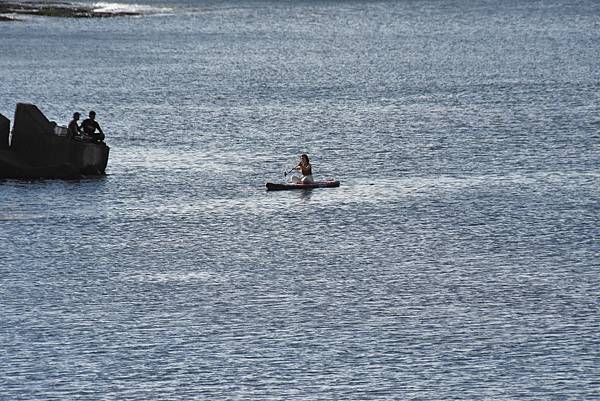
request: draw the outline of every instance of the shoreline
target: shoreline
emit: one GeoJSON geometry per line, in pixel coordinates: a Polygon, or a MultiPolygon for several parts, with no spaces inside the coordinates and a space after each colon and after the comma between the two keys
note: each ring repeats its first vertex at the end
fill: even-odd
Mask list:
{"type": "Polygon", "coordinates": [[[137,16],[141,13],[130,11],[117,11],[113,12],[101,11],[95,11],[94,7],[64,2],[31,2],[25,1],[21,2],[7,1],[0,0],[0,22],[19,21],[18,17],[12,15],[22,15],[37,16],[67,18],[102,18],[126,16],[137,16]]]}

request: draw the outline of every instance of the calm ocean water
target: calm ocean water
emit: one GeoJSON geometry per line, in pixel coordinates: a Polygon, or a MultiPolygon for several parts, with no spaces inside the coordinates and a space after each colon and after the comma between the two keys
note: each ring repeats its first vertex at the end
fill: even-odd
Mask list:
{"type": "Polygon", "coordinates": [[[109,399],[121,400],[170,399],[306,400],[461,399],[522,400],[600,399],[600,110],[600,3],[593,1],[404,1],[391,2],[283,1],[145,2],[136,5],[103,3],[98,7],[142,9],[141,17],[89,20],[24,17],[22,22],[0,23],[0,113],[12,118],[16,102],[33,102],[51,119],[66,125],[73,111],[95,110],[112,149],[106,178],[71,181],[0,181],[0,400],[109,399]],[[280,181],[302,152],[310,154],[316,176],[340,178],[342,187],[309,192],[267,193],[264,181],[280,181]]]}

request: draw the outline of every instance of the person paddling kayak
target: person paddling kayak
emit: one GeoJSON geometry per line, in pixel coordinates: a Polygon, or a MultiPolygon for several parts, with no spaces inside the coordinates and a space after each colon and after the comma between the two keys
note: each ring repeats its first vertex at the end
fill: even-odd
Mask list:
{"type": "Polygon", "coordinates": [[[298,170],[303,174],[301,178],[294,176],[292,178],[292,182],[297,183],[315,183],[312,174],[312,167],[306,154],[302,154],[300,160],[299,164],[293,169],[298,170]]]}
{"type": "Polygon", "coordinates": [[[280,183],[266,182],[266,187],[267,191],[296,190],[311,190],[317,188],[336,188],[340,186],[340,181],[330,178],[317,181],[314,180],[312,174],[312,168],[308,156],[302,153],[299,163],[289,171],[284,173],[284,177],[296,169],[301,172],[302,176],[300,177],[293,175],[290,180],[292,182],[280,183]]]}

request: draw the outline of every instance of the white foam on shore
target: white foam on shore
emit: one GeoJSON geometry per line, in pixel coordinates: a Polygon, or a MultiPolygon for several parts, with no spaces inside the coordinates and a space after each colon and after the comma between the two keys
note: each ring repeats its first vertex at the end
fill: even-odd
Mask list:
{"type": "Polygon", "coordinates": [[[126,13],[147,14],[168,13],[173,11],[173,9],[168,7],[157,7],[148,5],[136,4],[119,3],[107,2],[97,2],[93,4],[93,12],[102,13],[126,13]]]}

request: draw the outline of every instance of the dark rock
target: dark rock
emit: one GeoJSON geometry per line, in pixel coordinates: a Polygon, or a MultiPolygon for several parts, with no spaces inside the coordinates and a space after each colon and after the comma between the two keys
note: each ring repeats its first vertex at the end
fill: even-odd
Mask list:
{"type": "MultiPolygon", "coordinates": [[[[133,12],[103,12],[105,11],[96,12],[92,6],[77,5],[69,3],[57,2],[7,2],[0,0],[0,14],[14,14],[31,15],[52,17],[75,18],[98,18],[124,16],[130,16],[139,15],[139,13],[133,12]]],[[[0,21],[5,21],[14,20],[14,18],[0,15],[0,21]]]]}
{"type": "Polygon", "coordinates": [[[1,114],[0,115],[0,150],[8,150],[9,146],[10,121],[10,120],[1,114]]]}

